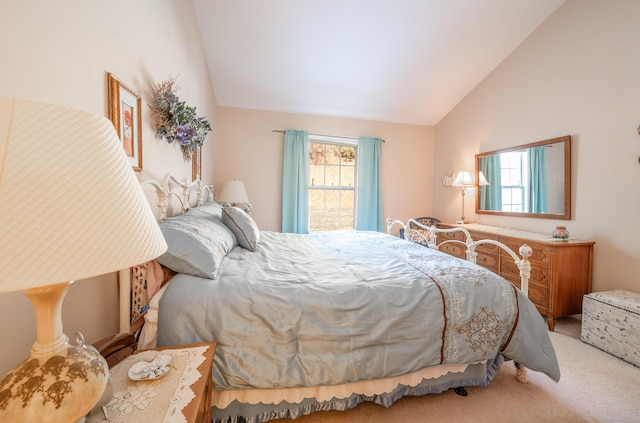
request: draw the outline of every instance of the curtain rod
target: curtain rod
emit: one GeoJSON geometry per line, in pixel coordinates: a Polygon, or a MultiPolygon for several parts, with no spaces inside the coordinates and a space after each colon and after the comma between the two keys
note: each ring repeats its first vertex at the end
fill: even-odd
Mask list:
{"type": "MultiPolygon", "coordinates": [[[[359,137],[345,136],[326,135],[324,134],[309,134],[311,135],[328,137],[339,138],[357,140],[358,138],[359,137]]],[[[283,130],[272,130],[272,132],[285,133],[285,131],[283,130]]],[[[386,142],[384,139],[380,140],[384,143],[386,142]]]]}

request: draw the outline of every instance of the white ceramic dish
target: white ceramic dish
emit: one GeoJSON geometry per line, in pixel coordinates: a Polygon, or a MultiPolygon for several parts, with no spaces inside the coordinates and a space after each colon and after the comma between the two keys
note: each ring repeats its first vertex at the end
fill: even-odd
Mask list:
{"type": "Polygon", "coordinates": [[[132,380],[136,381],[145,380],[153,380],[158,379],[163,376],[169,371],[170,367],[168,366],[172,357],[168,355],[159,354],[151,361],[140,361],[134,364],[128,371],[128,377],[132,380]]]}

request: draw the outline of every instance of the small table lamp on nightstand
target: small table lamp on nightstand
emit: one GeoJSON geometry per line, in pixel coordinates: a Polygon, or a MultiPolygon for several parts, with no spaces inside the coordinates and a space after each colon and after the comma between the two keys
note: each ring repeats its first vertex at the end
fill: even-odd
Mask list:
{"type": "Polygon", "coordinates": [[[226,181],[218,198],[218,202],[222,204],[226,204],[243,208],[245,211],[250,212],[251,206],[243,181],[234,179],[232,180],[226,181]]]}
{"type": "Polygon", "coordinates": [[[0,98],[0,226],[2,230],[0,249],[0,293],[23,291],[32,302],[36,314],[37,334],[29,357],[0,380],[0,421],[17,422],[76,422],[89,412],[102,396],[108,381],[108,365],[98,353],[81,345],[72,346],[63,332],[61,310],[66,292],[73,281],[114,272],[155,258],[166,250],[166,244],[111,122],[105,118],[69,108],[16,99],[0,98]]]}

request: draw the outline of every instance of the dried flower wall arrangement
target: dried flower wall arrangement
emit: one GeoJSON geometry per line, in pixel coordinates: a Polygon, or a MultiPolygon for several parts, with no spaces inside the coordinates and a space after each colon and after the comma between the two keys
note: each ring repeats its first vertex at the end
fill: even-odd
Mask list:
{"type": "Polygon", "coordinates": [[[176,142],[180,144],[185,160],[190,160],[195,150],[203,145],[206,136],[212,129],[209,122],[203,117],[197,116],[195,107],[188,106],[185,102],[180,100],[176,94],[180,87],[176,83],[176,78],[170,76],[169,79],[154,85],[155,102],[151,108],[157,137],[165,139],[169,143],[176,142]]]}

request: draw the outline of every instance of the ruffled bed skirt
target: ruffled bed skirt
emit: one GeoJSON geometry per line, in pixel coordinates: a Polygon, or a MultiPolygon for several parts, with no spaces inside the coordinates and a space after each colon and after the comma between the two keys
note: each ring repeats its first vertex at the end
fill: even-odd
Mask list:
{"type": "MultiPolygon", "coordinates": [[[[276,404],[252,403],[244,403],[237,400],[230,401],[223,410],[214,406],[212,410],[212,418],[214,423],[260,423],[275,419],[286,418],[294,419],[318,411],[344,411],[355,407],[364,402],[371,402],[388,408],[396,401],[406,396],[418,396],[441,393],[451,388],[477,386],[488,386],[500,369],[504,361],[503,355],[499,355],[495,360],[468,366],[463,372],[450,372],[436,378],[424,379],[414,386],[399,384],[389,392],[384,392],[377,394],[367,394],[360,390],[347,396],[342,394],[329,400],[318,400],[314,398],[308,398],[296,403],[282,401],[276,404]]],[[[327,396],[325,391],[322,396],[327,396]]],[[[338,391],[344,392],[343,388],[338,391]]]]}

